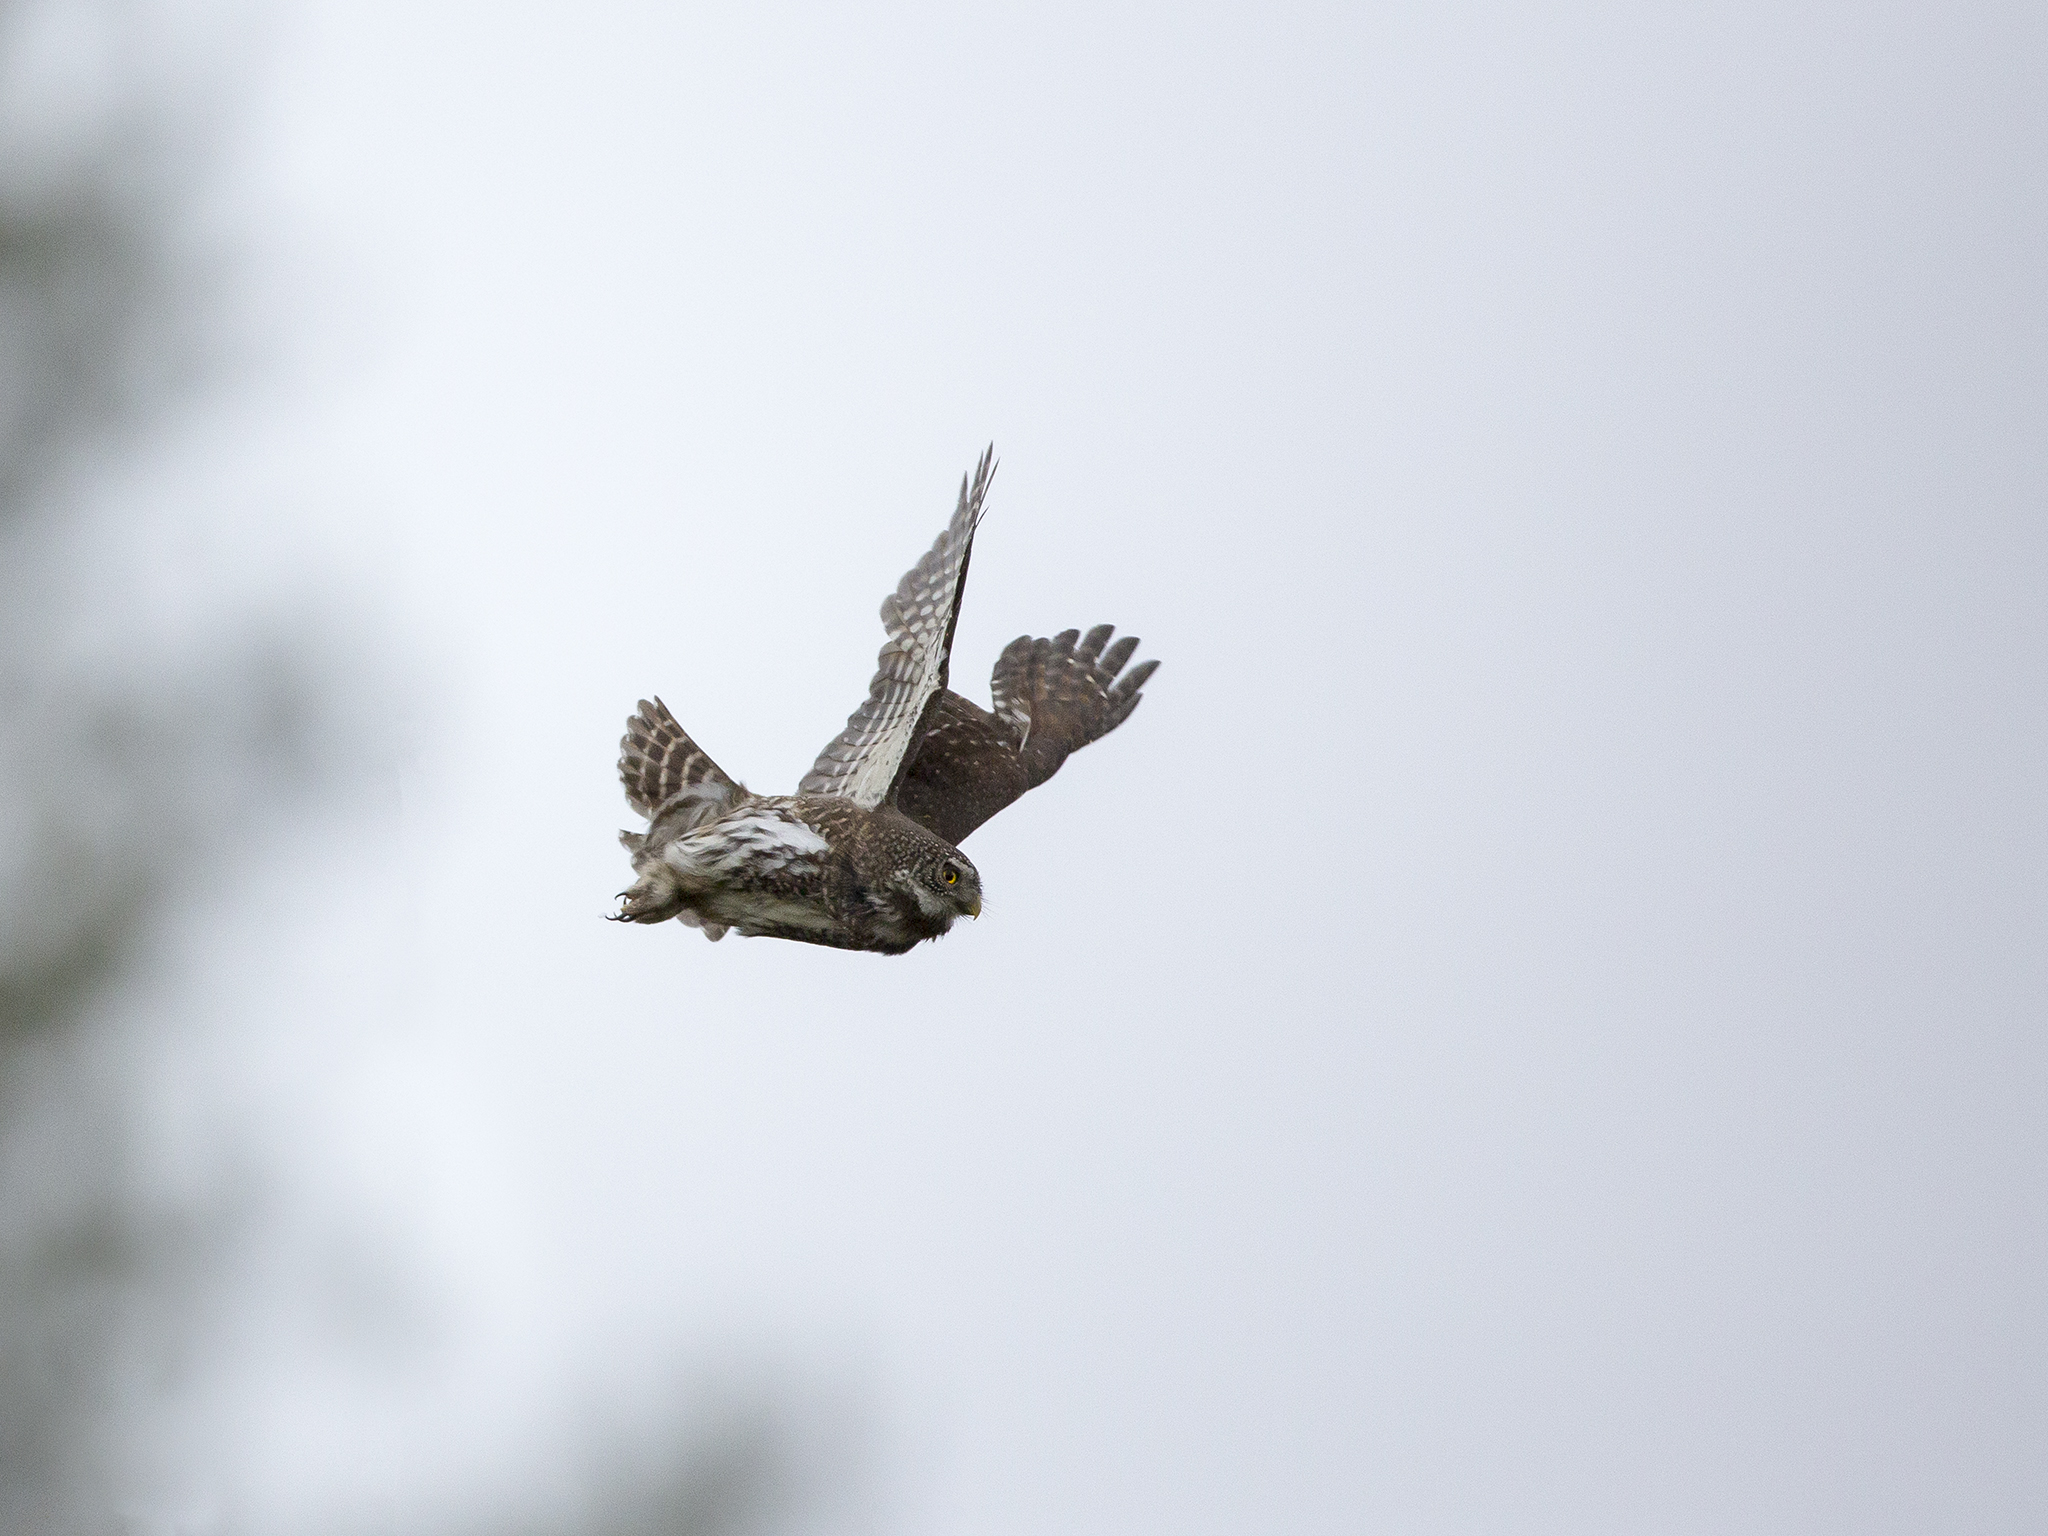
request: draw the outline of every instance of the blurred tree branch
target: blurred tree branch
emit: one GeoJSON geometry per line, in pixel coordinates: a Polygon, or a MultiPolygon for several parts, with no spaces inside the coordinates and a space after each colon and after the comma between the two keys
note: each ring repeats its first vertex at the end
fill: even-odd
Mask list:
{"type": "MultiPolygon", "coordinates": [[[[190,160],[199,139],[173,109],[171,87],[138,65],[137,13],[114,7],[15,3],[0,5],[0,551],[0,766],[9,802],[0,825],[0,1041],[72,1016],[124,955],[171,874],[204,844],[233,837],[233,823],[208,817],[194,783],[224,771],[289,767],[296,706],[252,737],[230,691],[260,681],[262,693],[296,699],[307,690],[302,670],[272,635],[246,629],[217,653],[147,667],[155,698],[77,674],[51,636],[79,616],[51,612],[63,544],[33,536],[90,497],[94,473],[139,453],[167,415],[199,393],[212,361],[209,338],[222,333],[219,296],[188,233],[186,213],[204,169],[190,160]],[[52,83],[50,53],[69,53],[68,74],[52,83]]],[[[114,615],[122,595],[99,593],[114,615]]]]}
{"type": "Polygon", "coordinates": [[[197,120],[175,93],[180,82],[157,79],[135,59],[148,49],[140,9],[87,3],[55,4],[0,0],[0,204],[0,522],[49,513],[48,480],[82,451],[128,448],[203,383],[222,331],[218,300],[184,223],[207,166],[197,120]],[[66,90],[29,89],[33,55],[48,51],[47,35],[74,28],[102,35],[95,60],[71,63],[99,77],[70,84],[72,100],[100,101],[100,108],[58,113],[33,98],[66,90]]]}
{"type": "Polygon", "coordinates": [[[130,7],[15,3],[0,5],[0,1485],[0,1530],[106,1529],[125,1459],[121,1428],[136,1376],[179,1354],[205,1309],[200,1299],[234,1238],[236,1199],[231,1191],[169,1211],[137,1197],[131,1126],[90,1011],[171,895],[241,836],[235,801],[249,786],[297,783],[315,688],[292,643],[253,618],[229,623],[226,638],[190,650],[156,650],[116,677],[79,664],[63,637],[126,616],[127,598],[64,566],[77,545],[51,534],[86,507],[117,469],[140,459],[166,418],[204,393],[213,338],[231,331],[187,217],[207,169],[174,105],[179,84],[151,70],[147,13],[130,7]],[[65,594],[83,587],[101,612],[67,611],[65,594]]]}
{"type": "MultiPolygon", "coordinates": [[[[126,619],[127,596],[80,568],[80,541],[60,537],[173,419],[213,391],[235,316],[222,253],[194,237],[193,209],[208,187],[211,136],[193,113],[195,83],[153,59],[148,9],[85,0],[0,0],[0,1532],[108,1531],[133,1484],[152,1394],[201,1346],[228,1293],[233,1257],[249,1244],[256,1200],[247,1188],[216,1188],[171,1204],[141,1194],[140,1145],[117,1062],[126,1043],[94,1013],[167,909],[250,835],[252,806],[314,789],[312,725],[327,705],[301,636],[252,614],[232,615],[209,642],[153,647],[111,669],[83,664],[68,639],[126,619]]],[[[673,1455],[603,1468],[580,1508],[549,1528],[551,1536],[719,1536],[777,1525],[792,1463],[780,1410],[759,1404],[672,1439],[673,1455]]],[[[163,514],[117,503],[120,519],[163,514]]]]}

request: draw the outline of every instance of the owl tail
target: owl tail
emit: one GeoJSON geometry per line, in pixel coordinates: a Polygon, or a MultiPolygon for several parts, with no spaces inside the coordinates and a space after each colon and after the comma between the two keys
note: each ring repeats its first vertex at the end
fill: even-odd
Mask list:
{"type": "Polygon", "coordinates": [[[689,813],[682,818],[685,827],[721,810],[745,790],[700,749],[659,699],[640,701],[621,741],[618,770],[629,801],[636,811],[652,820],[670,808],[688,807],[689,813]]]}

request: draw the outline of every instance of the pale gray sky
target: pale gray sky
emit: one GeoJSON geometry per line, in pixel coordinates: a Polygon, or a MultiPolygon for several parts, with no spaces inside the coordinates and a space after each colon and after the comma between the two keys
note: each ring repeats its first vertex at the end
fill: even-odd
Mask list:
{"type": "Polygon", "coordinates": [[[270,223],[279,317],[318,362],[215,444],[189,561],[223,583],[292,579],[383,631],[406,716],[379,733],[378,809],[321,831],[195,913],[190,998],[228,1004],[172,1104],[274,1150],[281,1254],[361,1250],[379,1357],[277,1272],[192,1441],[239,1509],[418,1515],[460,1483],[529,1506],[560,1478],[564,1414],[629,1420],[679,1372],[774,1370],[863,1423],[861,1491],[825,1522],[902,1533],[2020,1531],[2048,1522],[2048,1062],[2042,787],[2048,485],[2048,22],[2039,6],[881,8],[287,4],[261,14],[260,98],[240,122],[235,199],[270,223]],[[865,689],[880,597],[944,522],[958,476],[990,437],[1002,456],[954,654],[971,695],[1010,636],[1115,621],[1165,663],[1133,722],[973,838],[987,916],[900,961],[599,922],[626,877],[613,746],[634,699],[658,691],[712,754],[758,789],[788,789],[865,689]]]}

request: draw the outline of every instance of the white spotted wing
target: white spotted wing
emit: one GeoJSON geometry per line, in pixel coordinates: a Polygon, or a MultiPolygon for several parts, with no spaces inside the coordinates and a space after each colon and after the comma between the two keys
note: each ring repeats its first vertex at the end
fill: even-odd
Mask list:
{"type": "Polygon", "coordinates": [[[964,476],[955,513],[937,541],[882,603],[881,615],[887,634],[866,701],[848,718],[847,727],[825,748],[799,786],[800,793],[838,796],[869,810],[885,803],[895,791],[929,705],[947,686],[950,649],[974,535],[994,468],[992,445],[969,478],[964,476]]]}

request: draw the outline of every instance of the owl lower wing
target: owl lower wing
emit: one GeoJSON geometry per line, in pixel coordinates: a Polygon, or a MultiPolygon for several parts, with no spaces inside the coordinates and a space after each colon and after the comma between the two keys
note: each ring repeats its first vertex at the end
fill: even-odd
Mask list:
{"type": "Polygon", "coordinates": [[[915,757],[897,792],[897,809],[956,846],[974,829],[1025,793],[1033,784],[1019,747],[1019,733],[1003,721],[950,690],[940,693],[915,757]]]}
{"type": "Polygon", "coordinates": [[[1113,730],[1133,713],[1158,662],[1149,660],[1123,671],[1139,642],[1130,636],[1109,646],[1115,627],[1102,624],[1083,637],[1074,629],[1051,639],[1020,637],[1002,652],[991,679],[996,712],[985,711],[950,691],[941,694],[897,797],[898,809],[955,845],[996,813],[1055,774],[1071,753],[1113,730]]]}
{"type": "Polygon", "coordinates": [[[951,646],[974,537],[994,467],[992,446],[983,456],[971,478],[964,476],[955,513],[929,552],[902,579],[880,608],[887,635],[866,700],[849,718],[845,729],[826,747],[799,785],[800,793],[837,796],[869,810],[884,803],[896,791],[914,744],[921,739],[933,701],[947,686],[951,646]]]}

